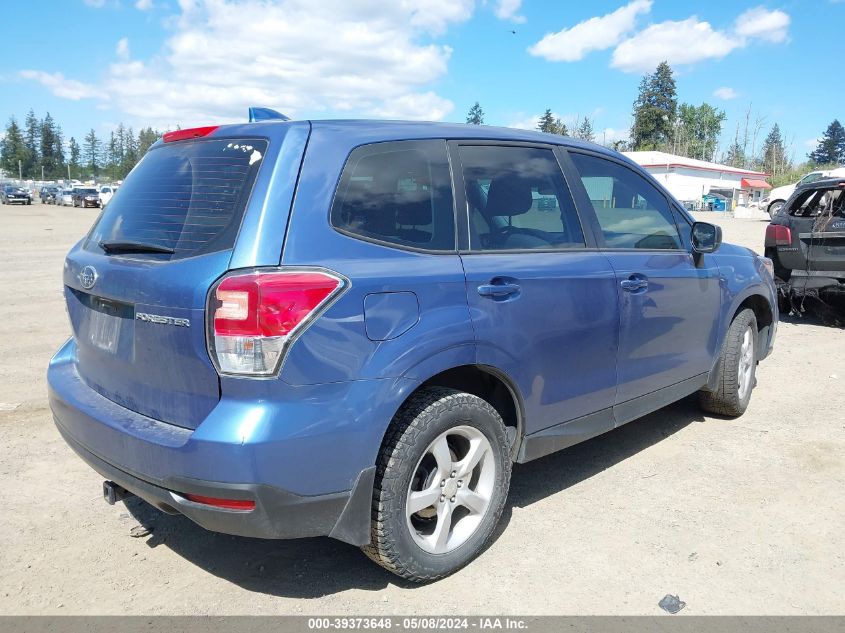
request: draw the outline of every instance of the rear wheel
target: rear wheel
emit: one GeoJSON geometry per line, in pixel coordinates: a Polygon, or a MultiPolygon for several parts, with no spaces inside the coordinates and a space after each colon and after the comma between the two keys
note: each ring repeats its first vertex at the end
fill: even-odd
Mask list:
{"type": "Polygon", "coordinates": [[[738,417],[744,413],[750,401],[752,391],[756,383],[757,343],[757,327],[756,316],[752,310],[744,309],[734,318],[726,337],[718,364],[719,382],[715,391],[699,391],[699,404],[705,411],[732,417],[738,417]]]}
{"type": "Polygon", "coordinates": [[[501,516],[509,487],[511,466],[507,436],[501,416],[491,405],[479,397],[451,389],[435,387],[421,390],[404,405],[393,421],[378,461],[373,500],[371,543],[362,550],[373,560],[395,574],[416,582],[432,581],[453,573],[475,558],[484,548],[501,516]]]}

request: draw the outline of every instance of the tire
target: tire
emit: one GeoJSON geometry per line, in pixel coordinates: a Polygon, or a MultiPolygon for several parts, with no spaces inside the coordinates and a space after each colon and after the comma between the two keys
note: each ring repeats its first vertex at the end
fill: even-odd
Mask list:
{"type": "Polygon", "coordinates": [[[413,582],[430,582],[444,577],[462,568],[481,553],[498,523],[506,501],[511,475],[510,445],[502,418],[490,404],[476,396],[449,388],[433,387],[423,389],[409,399],[397,413],[389,428],[378,458],[373,497],[371,543],[361,549],[368,557],[391,572],[413,582]],[[418,508],[413,514],[405,513],[409,503],[415,500],[418,508]],[[478,459],[468,463],[461,463],[471,452],[478,459]],[[418,505],[430,500],[428,507],[418,505]]]}
{"type": "Polygon", "coordinates": [[[708,412],[731,417],[741,416],[747,409],[756,380],[757,346],[757,322],[754,312],[748,308],[736,315],[728,331],[718,363],[719,381],[716,391],[699,391],[699,401],[701,408],[708,412]]]}
{"type": "Polygon", "coordinates": [[[767,209],[770,216],[772,218],[780,213],[781,210],[785,203],[785,201],[779,200],[770,204],[767,209]]]}

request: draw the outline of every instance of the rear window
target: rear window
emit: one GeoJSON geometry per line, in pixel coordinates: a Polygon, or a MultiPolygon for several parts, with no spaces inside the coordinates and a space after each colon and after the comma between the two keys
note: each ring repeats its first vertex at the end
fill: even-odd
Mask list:
{"type": "Polygon", "coordinates": [[[165,144],[149,152],[134,169],[112,199],[92,231],[86,244],[87,249],[100,250],[100,242],[138,243],[174,250],[167,258],[176,259],[228,249],[233,247],[247,201],[267,146],[267,140],[210,139],[183,143],[165,144]]]}

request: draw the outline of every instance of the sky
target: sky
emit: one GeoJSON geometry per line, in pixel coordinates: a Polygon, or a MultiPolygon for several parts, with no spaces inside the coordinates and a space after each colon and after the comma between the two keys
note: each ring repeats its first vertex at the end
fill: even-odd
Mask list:
{"type": "Polygon", "coordinates": [[[627,137],[640,78],[665,58],[675,71],[679,102],[710,103],[726,111],[721,150],[725,149],[750,107],[752,122],[762,119],[761,139],[777,121],[797,160],[803,160],[832,119],[841,117],[845,82],[834,72],[841,61],[841,25],[845,17],[845,0],[786,0],[770,3],[741,0],[680,1],[672,0],[274,0],[14,0],[4,9],[5,22],[29,27],[4,30],[0,43],[0,115],[4,124],[13,114],[20,121],[31,107],[40,118],[48,111],[68,135],[80,139],[91,127],[104,137],[121,122],[136,128],[150,126],[160,130],[245,120],[249,105],[272,107],[294,118],[404,118],[463,122],[472,103],[481,102],[487,124],[532,128],[546,107],[569,123],[584,115],[591,118],[600,143],[627,137]]]}

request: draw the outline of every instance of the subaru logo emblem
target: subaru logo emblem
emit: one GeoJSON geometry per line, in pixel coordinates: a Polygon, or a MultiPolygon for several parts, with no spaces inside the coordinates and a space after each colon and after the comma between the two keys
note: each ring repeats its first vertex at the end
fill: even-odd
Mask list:
{"type": "Polygon", "coordinates": [[[89,289],[93,287],[97,281],[98,275],[94,267],[90,266],[85,266],[80,272],[78,276],[81,284],[84,289],[89,289]]]}

